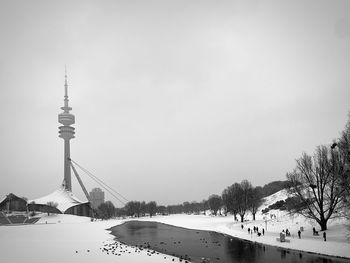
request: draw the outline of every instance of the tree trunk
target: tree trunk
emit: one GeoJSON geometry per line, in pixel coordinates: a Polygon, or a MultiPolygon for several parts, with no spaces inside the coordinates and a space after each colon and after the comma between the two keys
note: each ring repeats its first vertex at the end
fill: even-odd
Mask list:
{"type": "Polygon", "coordinates": [[[257,220],[256,219],[255,214],[256,216],[256,213],[252,213],[253,217],[253,221],[257,220]]]}
{"type": "Polygon", "coordinates": [[[242,224],[244,221],[244,214],[240,214],[242,224]]]}
{"type": "Polygon", "coordinates": [[[319,222],[318,222],[321,228],[321,231],[323,231],[327,230],[327,220],[323,218],[321,218],[319,222]]]}

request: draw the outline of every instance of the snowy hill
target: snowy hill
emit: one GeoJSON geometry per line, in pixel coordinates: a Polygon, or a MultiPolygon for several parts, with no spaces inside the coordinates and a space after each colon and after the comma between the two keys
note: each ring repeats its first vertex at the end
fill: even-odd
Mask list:
{"type": "Polygon", "coordinates": [[[271,219],[271,215],[277,216],[286,216],[288,213],[285,211],[277,210],[273,209],[268,212],[264,214],[263,215],[262,211],[278,201],[284,200],[291,196],[290,195],[286,189],[283,189],[269,196],[264,198],[263,204],[259,207],[256,217],[257,217],[257,220],[261,220],[267,218],[267,219],[271,219]]]}
{"type": "Polygon", "coordinates": [[[287,199],[289,196],[289,195],[286,189],[284,189],[277,192],[276,193],[264,198],[264,201],[262,205],[259,209],[260,210],[262,210],[266,208],[274,203],[278,201],[287,199]]]}

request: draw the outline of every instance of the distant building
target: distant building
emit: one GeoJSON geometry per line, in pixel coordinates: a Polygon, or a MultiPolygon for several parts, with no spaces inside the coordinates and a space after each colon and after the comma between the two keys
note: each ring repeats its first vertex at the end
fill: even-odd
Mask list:
{"type": "Polygon", "coordinates": [[[27,209],[27,201],[23,198],[21,198],[17,196],[12,193],[10,193],[0,201],[0,211],[26,211],[27,209]]]}
{"type": "Polygon", "coordinates": [[[104,203],[104,197],[105,199],[104,192],[99,188],[93,188],[89,195],[90,195],[90,200],[92,208],[96,209],[97,207],[103,203],[104,203]]]}

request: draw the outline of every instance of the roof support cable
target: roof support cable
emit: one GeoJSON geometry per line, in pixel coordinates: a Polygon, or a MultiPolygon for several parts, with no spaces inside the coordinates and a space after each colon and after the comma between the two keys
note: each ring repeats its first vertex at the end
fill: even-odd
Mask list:
{"type": "Polygon", "coordinates": [[[89,171],[83,167],[73,160],[69,160],[73,163],[89,176],[92,179],[96,182],[103,188],[108,192],[120,202],[125,205],[129,200],[119,193],[114,189],[108,185],[100,179],[94,175],[89,171]],[[126,202],[123,201],[114,194],[115,193],[125,200],[126,202]]]}

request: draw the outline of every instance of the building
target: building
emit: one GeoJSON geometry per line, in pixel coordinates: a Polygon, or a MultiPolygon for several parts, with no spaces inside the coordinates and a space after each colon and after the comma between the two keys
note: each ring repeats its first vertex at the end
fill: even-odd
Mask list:
{"type": "Polygon", "coordinates": [[[64,106],[60,108],[64,111],[58,115],[58,122],[63,125],[59,127],[59,137],[64,140],[64,172],[63,181],[59,189],[43,197],[28,201],[28,209],[31,211],[37,211],[53,213],[72,214],[82,216],[91,216],[91,209],[88,194],[72,164],[70,156],[70,140],[75,138],[75,128],[71,126],[75,123],[75,116],[69,112],[73,109],[69,105],[68,93],[67,74],[65,74],[64,95],[64,106]],[[87,198],[87,201],[80,201],[72,192],[71,170],[72,168],[87,198]]]}
{"type": "Polygon", "coordinates": [[[12,193],[11,193],[7,195],[2,199],[0,199],[0,226],[4,225],[21,224],[21,225],[26,224],[32,224],[38,221],[40,219],[33,217],[29,217],[27,209],[27,203],[26,198],[22,197],[22,198],[17,196],[12,193]]]}
{"type": "Polygon", "coordinates": [[[12,193],[10,193],[0,201],[0,211],[26,211],[27,209],[27,201],[23,198],[21,198],[17,196],[12,193]]]}
{"type": "Polygon", "coordinates": [[[93,188],[91,192],[89,193],[90,197],[91,206],[93,209],[97,209],[99,205],[100,205],[105,202],[104,201],[105,196],[103,191],[99,188],[93,188]]]}

